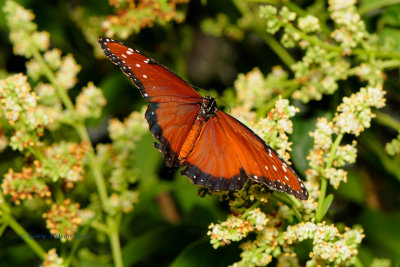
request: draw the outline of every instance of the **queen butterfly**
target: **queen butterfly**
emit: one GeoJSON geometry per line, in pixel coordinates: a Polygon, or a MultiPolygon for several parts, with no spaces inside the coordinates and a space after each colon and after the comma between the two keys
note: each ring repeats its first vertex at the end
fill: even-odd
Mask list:
{"type": "Polygon", "coordinates": [[[139,89],[141,94],[149,103],[145,116],[153,136],[160,143],[154,142],[155,147],[161,152],[166,161],[167,166],[185,167],[181,173],[191,179],[196,185],[200,185],[213,191],[241,190],[248,178],[258,183],[262,183],[276,190],[285,192],[303,200],[308,199],[308,193],[304,185],[292,168],[268,145],[250,129],[231,116],[218,109],[214,98],[208,96],[204,98],[182,79],[158,62],[135,49],[130,48],[122,43],[109,38],[99,37],[98,40],[104,52],[133,82],[139,89]]]}

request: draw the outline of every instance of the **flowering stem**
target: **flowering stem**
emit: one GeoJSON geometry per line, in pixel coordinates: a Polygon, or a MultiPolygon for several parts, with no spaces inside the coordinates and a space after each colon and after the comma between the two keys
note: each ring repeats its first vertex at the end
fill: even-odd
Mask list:
{"type": "MultiPolygon", "coordinates": [[[[90,150],[87,156],[89,161],[89,166],[94,178],[103,210],[105,210],[108,195],[103,175],[98,167],[95,156],[93,147],[92,147],[90,139],[83,121],[77,120],[73,126],[77,132],[82,141],[90,144],[90,150]]],[[[55,88],[62,102],[74,118],[79,116],[75,116],[76,112],[74,106],[65,89],[59,85],[52,71],[44,61],[42,56],[37,49],[33,49],[33,56],[38,62],[47,78],[55,88]]],[[[106,217],[107,225],[110,228],[109,235],[113,258],[115,267],[123,267],[122,257],[118,233],[118,226],[115,220],[109,215],[106,217]]]]}
{"type": "MultiPolygon", "coordinates": [[[[323,218],[325,216],[326,210],[324,206],[325,202],[325,198],[327,187],[328,181],[325,176],[321,176],[321,183],[319,200],[318,201],[318,205],[315,217],[316,222],[320,222],[323,218]]],[[[328,160],[325,169],[330,169],[333,163],[335,156],[336,151],[343,137],[343,133],[339,133],[341,134],[338,134],[334,143],[332,146],[328,160]]]]}

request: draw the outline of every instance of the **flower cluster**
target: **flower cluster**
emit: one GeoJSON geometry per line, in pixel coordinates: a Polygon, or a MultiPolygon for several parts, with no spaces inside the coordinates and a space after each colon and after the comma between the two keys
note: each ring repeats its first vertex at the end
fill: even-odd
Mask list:
{"type": "Polygon", "coordinates": [[[318,18],[315,18],[317,17],[310,15],[308,15],[304,17],[300,17],[298,20],[298,25],[299,29],[306,33],[320,32],[320,26],[318,18]]]}
{"type": "Polygon", "coordinates": [[[24,8],[13,1],[7,1],[4,5],[3,10],[6,15],[6,19],[8,26],[11,30],[10,39],[14,44],[14,54],[27,57],[31,57],[35,50],[43,51],[49,48],[49,34],[46,32],[38,32],[36,24],[31,21],[34,19],[34,14],[29,10],[24,9],[24,8]]]}
{"type": "Polygon", "coordinates": [[[319,187],[319,180],[321,176],[328,178],[331,184],[336,188],[338,187],[341,181],[346,182],[347,172],[341,169],[332,167],[332,163],[336,167],[343,167],[347,163],[354,163],[356,158],[356,140],[351,145],[347,145],[336,147],[333,146],[332,137],[334,130],[334,125],[332,122],[328,122],[326,118],[319,118],[316,126],[316,130],[310,134],[314,139],[314,146],[307,158],[309,160],[311,168],[306,171],[307,177],[306,186],[311,196],[315,199],[319,197],[318,193],[319,187]],[[333,147],[337,150],[333,158],[331,151],[333,147]]]}
{"type": "Polygon", "coordinates": [[[242,239],[248,235],[248,233],[262,230],[268,221],[266,215],[259,208],[255,208],[257,209],[250,210],[240,216],[229,216],[227,220],[221,223],[217,224],[212,223],[209,227],[210,231],[207,233],[211,239],[211,243],[215,249],[216,248],[229,244],[233,241],[238,241],[242,239]]]}
{"type": "Polygon", "coordinates": [[[260,17],[266,19],[267,23],[266,24],[266,29],[268,33],[273,34],[277,32],[280,28],[293,21],[296,19],[296,13],[292,12],[285,6],[278,12],[278,9],[275,7],[270,5],[260,6],[260,17]]]}
{"type": "Polygon", "coordinates": [[[349,144],[342,146],[333,143],[332,139],[333,133],[340,137],[339,142],[344,133],[349,133],[358,136],[364,129],[370,127],[370,122],[374,115],[371,110],[371,107],[382,108],[385,103],[384,97],[385,93],[381,88],[362,88],[359,92],[344,98],[342,103],[338,106],[336,115],[331,122],[324,118],[319,118],[316,126],[316,130],[310,134],[314,139],[314,147],[307,158],[310,162],[310,168],[307,172],[307,187],[314,198],[318,198],[318,181],[320,177],[326,177],[336,189],[342,181],[346,182],[347,172],[338,168],[342,167],[347,163],[354,163],[356,158],[356,141],[354,140],[351,145],[349,144]]]}
{"type": "MultiPolygon", "coordinates": [[[[144,109],[140,112],[133,112],[122,122],[116,119],[111,120],[108,128],[112,142],[112,148],[109,146],[109,152],[112,156],[108,156],[109,166],[112,168],[110,176],[110,180],[113,190],[120,191],[127,188],[128,184],[136,182],[138,175],[138,170],[131,163],[136,159],[134,154],[136,147],[136,142],[146,133],[147,125],[143,115],[144,109]]],[[[100,160],[104,162],[104,159],[100,160]]]]}
{"type": "MultiPolygon", "coordinates": [[[[62,58],[61,65],[57,70],[57,68],[53,69],[56,71],[56,80],[59,85],[63,88],[67,90],[73,88],[77,82],[78,81],[76,77],[79,72],[81,68],[76,62],[72,55],[73,54],[69,54],[62,58]]],[[[55,63],[49,62],[49,66],[57,66],[55,63]]],[[[59,61],[56,59],[51,58],[51,59],[55,60],[59,61]]]]}
{"type": "Polygon", "coordinates": [[[266,80],[263,74],[258,68],[254,68],[253,70],[246,74],[239,74],[237,78],[234,83],[237,99],[241,107],[249,111],[253,108],[260,107],[264,103],[266,99],[270,98],[272,91],[266,87],[266,80]]]}
{"type": "Polygon", "coordinates": [[[38,172],[42,174],[42,176],[50,178],[54,182],[64,179],[65,185],[68,188],[72,188],[76,182],[82,180],[84,172],[84,158],[87,154],[89,150],[89,145],[86,143],[77,144],[75,143],[59,142],[61,143],[55,143],[51,146],[47,147],[44,151],[44,158],[41,160],[38,172]],[[53,166],[57,166],[56,168],[53,166]]]}
{"type": "Polygon", "coordinates": [[[46,220],[46,226],[49,230],[52,235],[56,235],[62,243],[73,239],[73,234],[75,233],[82,221],[80,217],[79,203],[74,203],[69,199],[65,199],[61,205],[55,203],[52,205],[50,210],[43,214],[43,218],[47,219],[46,220]]]}
{"type": "Polygon", "coordinates": [[[43,128],[48,122],[48,116],[41,107],[37,105],[37,97],[35,92],[31,92],[31,88],[27,81],[27,77],[21,74],[17,74],[0,81],[0,100],[1,102],[0,115],[7,119],[13,130],[13,135],[10,140],[10,144],[13,149],[22,151],[25,148],[33,146],[38,143],[40,135],[43,135],[43,128]]]}
{"type": "Polygon", "coordinates": [[[339,43],[343,50],[344,54],[351,54],[351,49],[355,47],[361,43],[361,42],[369,37],[364,23],[361,19],[359,13],[358,15],[355,5],[357,0],[345,1],[340,1],[330,0],[328,9],[331,11],[331,17],[335,24],[336,28],[331,35],[333,39],[339,43]]]}
{"type": "Polygon", "coordinates": [[[284,234],[284,238],[288,244],[292,244],[294,242],[300,242],[307,239],[313,239],[313,250],[310,254],[311,259],[307,262],[307,266],[326,266],[330,265],[339,266],[352,266],[356,259],[357,252],[357,247],[361,242],[364,237],[363,230],[358,227],[353,228],[355,229],[345,228],[344,233],[339,233],[338,229],[333,225],[325,225],[325,223],[320,223],[316,224],[312,222],[305,223],[300,223],[293,226],[289,226],[284,234]]]}
{"type": "Polygon", "coordinates": [[[63,258],[59,257],[56,251],[56,249],[52,249],[48,251],[45,256],[45,260],[43,262],[40,266],[41,267],[65,267],[63,258]]]}
{"type": "Polygon", "coordinates": [[[307,49],[302,61],[300,61],[291,66],[291,67],[295,74],[296,79],[300,85],[300,90],[297,90],[293,95],[294,98],[299,99],[304,102],[307,102],[311,100],[320,100],[324,94],[332,94],[337,90],[338,86],[337,81],[345,79],[348,74],[349,63],[340,57],[336,57],[335,55],[329,55],[326,50],[318,46],[312,46],[307,49]]]}
{"type": "Polygon", "coordinates": [[[84,118],[96,118],[100,117],[102,108],[106,104],[106,100],[103,95],[102,91],[98,88],[91,82],[89,82],[87,87],[84,87],[82,91],[76,99],[76,108],[78,115],[84,118]]]}
{"type": "Polygon", "coordinates": [[[134,208],[133,205],[138,202],[139,194],[137,191],[126,190],[119,193],[120,194],[114,193],[112,194],[109,198],[106,204],[106,208],[109,213],[113,215],[120,211],[127,213],[131,212],[134,208]]]}
{"type": "Polygon", "coordinates": [[[371,119],[375,117],[371,110],[372,107],[381,108],[385,106],[385,97],[384,99],[385,91],[378,87],[375,88],[370,87],[366,88],[361,88],[360,92],[357,93],[343,99],[343,103],[338,106],[334,121],[335,125],[340,133],[349,133],[358,136],[365,128],[369,128],[371,119]]]}
{"type": "Polygon", "coordinates": [[[286,133],[292,134],[293,128],[293,124],[290,119],[292,117],[300,110],[294,106],[290,106],[288,99],[280,99],[276,101],[275,106],[268,114],[267,118],[260,120],[256,126],[256,130],[265,141],[272,147],[287,161],[288,161],[290,157],[288,153],[291,149],[291,142],[288,141],[288,137],[286,133]]]}
{"type": "Polygon", "coordinates": [[[178,10],[177,7],[180,4],[187,3],[189,0],[174,0],[166,2],[162,4],[158,1],[153,0],[135,1],[123,0],[125,1],[109,1],[110,5],[115,7],[117,15],[109,16],[107,20],[103,21],[102,26],[105,31],[107,36],[117,36],[123,39],[125,39],[133,33],[138,33],[143,28],[149,27],[156,23],[163,25],[173,20],[179,23],[183,21],[185,17],[184,12],[178,10]]]}
{"type": "Polygon", "coordinates": [[[65,118],[67,114],[64,114],[62,104],[60,99],[57,94],[56,90],[53,85],[49,84],[50,83],[39,82],[34,89],[36,93],[38,98],[37,100],[38,104],[43,111],[48,117],[48,122],[46,128],[53,130],[57,129],[60,125],[60,124],[65,118]]]}
{"type": "Polygon", "coordinates": [[[230,38],[231,39],[239,41],[243,39],[244,35],[244,32],[237,25],[230,22],[228,16],[222,13],[219,13],[215,19],[207,19],[202,22],[202,30],[206,33],[217,37],[222,36],[226,36],[230,38]]]}
{"type": "Polygon", "coordinates": [[[397,137],[390,142],[386,143],[385,148],[386,152],[391,156],[397,155],[400,154],[400,133],[397,137]]]}
{"type": "Polygon", "coordinates": [[[11,201],[18,205],[24,200],[29,200],[33,198],[43,198],[48,199],[51,195],[50,187],[45,183],[43,179],[38,175],[36,171],[38,168],[39,162],[35,161],[32,167],[23,167],[22,172],[16,172],[15,173],[13,169],[9,169],[8,173],[5,174],[1,185],[2,191],[5,195],[11,195],[11,201]]]}

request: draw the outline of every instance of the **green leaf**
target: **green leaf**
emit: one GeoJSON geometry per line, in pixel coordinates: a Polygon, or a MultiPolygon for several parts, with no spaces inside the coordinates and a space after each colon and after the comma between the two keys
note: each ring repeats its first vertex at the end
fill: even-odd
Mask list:
{"type": "Polygon", "coordinates": [[[325,199],[323,205],[322,211],[321,218],[323,218],[327,212],[334,198],[333,194],[329,194],[325,199]]]}

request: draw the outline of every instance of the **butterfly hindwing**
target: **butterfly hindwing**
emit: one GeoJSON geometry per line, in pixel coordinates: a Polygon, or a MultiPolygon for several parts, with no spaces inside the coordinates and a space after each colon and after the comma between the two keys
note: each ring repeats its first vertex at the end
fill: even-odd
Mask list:
{"type": "Polygon", "coordinates": [[[167,102],[163,103],[149,103],[145,116],[148,122],[150,130],[155,138],[160,142],[161,146],[158,147],[163,156],[166,160],[166,164],[171,167],[172,166],[176,167],[180,166],[178,156],[184,142],[198,114],[200,109],[199,105],[184,103],[167,102]]]}
{"type": "Polygon", "coordinates": [[[200,184],[210,189],[217,190],[233,190],[229,187],[233,187],[237,190],[242,188],[247,178],[249,178],[256,182],[263,183],[276,190],[285,192],[291,194],[300,199],[308,199],[308,194],[304,185],[289,165],[270,147],[259,137],[247,127],[234,118],[221,111],[217,111],[216,116],[210,119],[204,124],[202,132],[194,148],[187,158],[183,160],[183,165],[188,167],[183,173],[190,177],[196,184],[200,184]],[[208,154],[216,155],[213,158],[207,157],[208,154]],[[228,183],[222,183],[216,181],[231,181],[228,183]],[[194,175],[199,178],[195,179],[194,175]],[[211,182],[214,178],[215,182],[211,182]]]}

